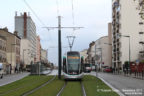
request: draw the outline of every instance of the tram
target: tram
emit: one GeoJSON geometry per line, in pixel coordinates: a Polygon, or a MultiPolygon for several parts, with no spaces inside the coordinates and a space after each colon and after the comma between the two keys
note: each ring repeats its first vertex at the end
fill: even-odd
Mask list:
{"type": "Polygon", "coordinates": [[[64,78],[65,80],[78,79],[82,79],[83,75],[84,75],[83,72],[83,57],[81,57],[79,52],[75,51],[71,51],[67,52],[66,56],[63,57],[63,72],[64,78]]]}

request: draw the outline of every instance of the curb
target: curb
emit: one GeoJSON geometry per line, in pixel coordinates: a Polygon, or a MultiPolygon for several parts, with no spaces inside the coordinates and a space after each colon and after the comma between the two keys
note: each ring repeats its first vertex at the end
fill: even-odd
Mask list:
{"type": "Polygon", "coordinates": [[[99,78],[101,80],[107,85],[114,91],[119,95],[122,96],[126,96],[124,94],[117,89],[115,88],[107,82],[102,78],[100,77],[96,77],[99,78]]]}

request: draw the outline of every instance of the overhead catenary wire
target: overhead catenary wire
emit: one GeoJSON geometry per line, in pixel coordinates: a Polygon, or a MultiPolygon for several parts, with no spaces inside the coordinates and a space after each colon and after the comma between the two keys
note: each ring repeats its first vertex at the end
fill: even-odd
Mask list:
{"type": "Polygon", "coordinates": [[[60,16],[59,4],[59,2],[60,1],[56,0],[57,10],[57,15],[60,16]]]}
{"type": "Polygon", "coordinates": [[[74,4],[73,0],[71,0],[72,6],[72,13],[73,25],[75,25],[74,14],[74,4]]]}
{"type": "MultiPolygon", "coordinates": [[[[43,26],[47,26],[45,24],[39,17],[36,13],[28,3],[26,0],[23,0],[23,1],[26,5],[31,11],[35,16],[42,25],[43,26]]],[[[52,40],[51,35],[52,34],[49,35],[50,39],[48,40],[52,40]]],[[[48,31],[49,31],[49,30],[48,29],[48,31]]]]}
{"type": "MultiPolygon", "coordinates": [[[[71,0],[71,4],[72,12],[72,23],[74,27],[75,25],[75,19],[74,6],[74,2],[75,1],[71,0]]],[[[73,31],[72,36],[76,36],[74,34],[75,30],[74,28],[73,31]]]]}
{"type": "Polygon", "coordinates": [[[43,26],[46,26],[44,23],[39,17],[36,13],[27,2],[26,0],[23,0],[24,2],[27,6],[32,12],[39,21],[43,26]]]}

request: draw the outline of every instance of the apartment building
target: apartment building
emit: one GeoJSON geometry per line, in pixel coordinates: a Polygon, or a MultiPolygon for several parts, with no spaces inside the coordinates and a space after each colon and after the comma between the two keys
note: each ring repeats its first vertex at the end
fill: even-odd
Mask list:
{"type": "Polygon", "coordinates": [[[9,32],[7,28],[2,28],[4,29],[0,29],[0,35],[5,37],[7,42],[6,43],[6,59],[7,57],[6,61],[7,60],[6,64],[7,62],[6,67],[6,73],[14,73],[15,72],[15,68],[19,69],[20,67],[20,40],[21,40],[19,36],[18,36],[16,31],[13,33],[9,32]]]}
{"type": "Polygon", "coordinates": [[[110,50],[111,45],[107,45],[109,44],[109,37],[108,36],[104,36],[95,41],[96,47],[97,48],[93,48],[96,50],[96,64],[98,64],[100,68],[103,66],[107,66],[111,67],[111,63],[112,65],[111,60],[110,53],[109,48],[110,50]]]}
{"type": "MultiPolygon", "coordinates": [[[[112,38],[108,36],[104,36],[100,38],[95,41],[94,41],[89,44],[89,47],[87,51],[87,55],[88,55],[86,59],[86,62],[90,63],[94,65],[95,65],[95,63],[99,65],[100,69],[101,67],[102,66],[107,66],[111,67],[112,65],[112,56],[110,55],[112,55],[111,51],[112,53],[111,49],[112,51],[111,47],[112,47],[110,40],[112,38]]],[[[110,27],[111,22],[109,25],[109,29],[110,27]]],[[[111,34],[110,31],[109,34],[111,34]]]]}
{"type": "Polygon", "coordinates": [[[144,41],[143,34],[144,30],[143,21],[143,16],[141,12],[143,12],[142,7],[141,5],[143,4],[142,1],[144,0],[112,0],[112,58],[113,56],[112,62],[113,62],[112,66],[115,68],[123,68],[123,63],[124,65],[125,61],[139,61],[141,57],[144,57],[144,56],[141,55],[143,54],[142,52],[144,51],[143,46],[144,43],[142,42],[144,41]]]}
{"type": "Polygon", "coordinates": [[[36,54],[37,48],[37,44],[36,43],[37,41],[36,28],[35,24],[32,19],[30,15],[29,17],[29,13],[28,16],[26,12],[25,11],[23,15],[22,12],[20,16],[16,15],[18,14],[16,12],[15,19],[15,29],[18,33],[18,36],[22,38],[22,39],[25,38],[23,39],[28,39],[30,42],[30,47],[33,59],[33,62],[36,62],[36,56],[37,52],[36,54]]]}
{"type": "Polygon", "coordinates": [[[82,57],[83,55],[84,63],[86,63],[86,59],[88,55],[87,54],[87,49],[85,49],[81,51],[80,54],[82,57]]]}

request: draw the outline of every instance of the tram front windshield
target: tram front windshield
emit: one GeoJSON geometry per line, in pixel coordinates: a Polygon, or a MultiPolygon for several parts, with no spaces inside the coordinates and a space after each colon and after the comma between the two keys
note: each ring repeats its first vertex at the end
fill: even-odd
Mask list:
{"type": "Polygon", "coordinates": [[[78,71],[79,70],[80,58],[78,55],[71,55],[69,56],[68,57],[68,68],[69,72],[74,71],[78,71]]]}

